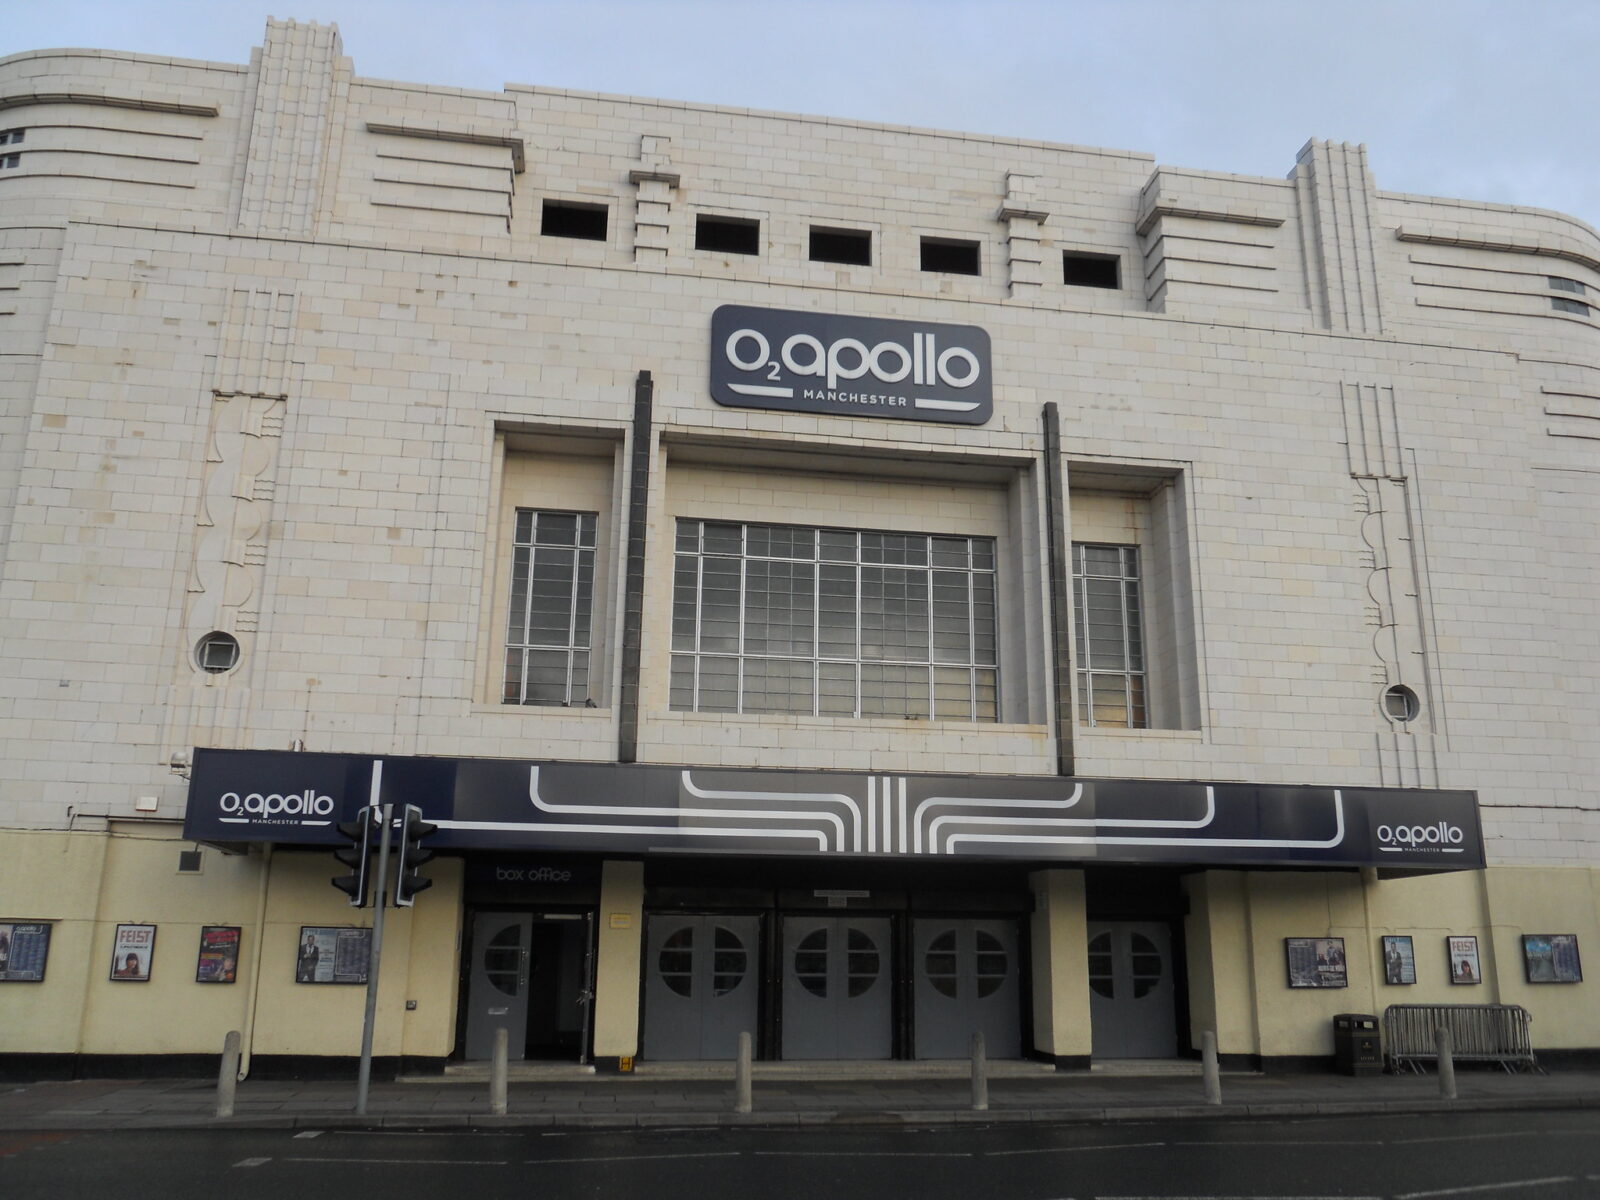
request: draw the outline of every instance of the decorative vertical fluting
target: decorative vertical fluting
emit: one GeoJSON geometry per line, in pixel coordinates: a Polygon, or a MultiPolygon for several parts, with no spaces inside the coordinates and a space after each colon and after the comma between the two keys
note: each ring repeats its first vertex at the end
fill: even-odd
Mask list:
{"type": "Polygon", "coordinates": [[[1372,202],[1374,187],[1367,163],[1365,146],[1312,140],[1302,149],[1290,178],[1294,183],[1309,304],[1320,325],[1335,332],[1374,335],[1384,332],[1374,238],[1372,202]]]}
{"type": "Polygon", "coordinates": [[[997,217],[1007,225],[1007,252],[1009,295],[1013,298],[1037,296],[1044,282],[1042,242],[1042,226],[1049,216],[1038,199],[1038,177],[1009,171],[1006,176],[1006,193],[997,217]]]}
{"type": "Polygon", "coordinates": [[[350,72],[342,60],[338,27],[269,20],[264,43],[255,61],[255,91],[239,198],[238,226],[247,231],[302,236],[314,232],[336,122],[333,118],[350,72]]]}
{"type": "Polygon", "coordinates": [[[1394,388],[1383,385],[1346,383],[1341,390],[1350,471],[1358,489],[1357,506],[1370,601],[1365,614],[1373,633],[1373,705],[1381,783],[1386,786],[1439,786],[1434,737],[1443,730],[1430,663],[1423,557],[1417,542],[1419,515],[1401,439],[1394,388]],[[1404,724],[1382,716],[1381,695],[1395,684],[1410,688],[1421,699],[1421,712],[1415,720],[1404,724]]]}
{"type": "Polygon", "coordinates": [[[672,168],[670,157],[670,137],[646,134],[641,137],[640,159],[629,171],[629,181],[635,185],[634,253],[636,263],[647,267],[664,268],[667,260],[674,190],[680,186],[680,176],[672,168]]]}
{"type": "Polygon", "coordinates": [[[291,293],[240,289],[230,293],[212,395],[185,615],[189,646],[211,630],[234,634],[248,654],[249,635],[258,630],[270,517],[289,386],[288,349],[294,321],[295,297],[291,293]]]}

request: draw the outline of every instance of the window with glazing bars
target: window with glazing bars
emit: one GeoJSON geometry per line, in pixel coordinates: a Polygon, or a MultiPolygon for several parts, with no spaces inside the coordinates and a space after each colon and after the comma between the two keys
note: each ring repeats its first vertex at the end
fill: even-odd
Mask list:
{"type": "Polygon", "coordinates": [[[992,539],[686,520],[677,522],[670,705],[675,710],[982,721],[997,721],[995,549],[992,539]]]}
{"type": "Polygon", "coordinates": [[[503,702],[509,704],[546,705],[585,705],[589,700],[589,671],[596,514],[517,509],[515,521],[503,702]]]}
{"type": "Polygon", "coordinates": [[[1146,691],[1138,549],[1134,546],[1075,543],[1073,547],[1073,576],[1077,670],[1081,723],[1093,726],[1140,728],[1147,727],[1146,691]]]}

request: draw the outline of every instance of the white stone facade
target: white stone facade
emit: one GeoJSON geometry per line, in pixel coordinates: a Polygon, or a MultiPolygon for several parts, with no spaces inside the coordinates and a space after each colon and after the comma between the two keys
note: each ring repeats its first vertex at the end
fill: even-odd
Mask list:
{"type": "MultiPolygon", "coordinates": [[[[640,762],[1048,776],[1060,761],[1050,660],[1041,409],[1060,410],[1071,541],[1136,541],[1146,554],[1152,729],[1075,728],[1071,764],[1077,776],[1475,790],[1491,868],[1568,868],[1590,911],[1538,911],[1534,924],[1600,937],[1600,532],[1600,234],[1560,213],[1380,192],[1359,146],[1310,142],[1281,181],[1169,168],[1134,153],[519,86],[491,94],[357,77],[332,28],[273,22],[248,67],[75,50],[0,59],[0,130],[23,130],[14,166],[0,168],[0,828],[10,835],[166,828],[184,815],[187,781],[169,765],[197,747],[610,761],[618,756],[633,385],[643,369],[656,386],[636,735],[640,762]],[[688,713],[669,705],[673,533],[680,516],[994,537],[1001,595],[999,721],[961,722],[688,713]],[[708,398],[708,320],[723,303],[976,325],[993,339],[995,416],[981,427],[726,408],[708,398]],[[499,704],[509,522],[517,505],[599,513],[592,709],[499,704]],[[700,215],[759,221],[758,254],[695,250],[700,215]],[[544,203],[603,206],[603,241],[544,235],[544,203]],[[870,266],[811,261],[811,227],[867,232],[870,266]],[[920,270],[925,237],[976,242],[979,275],[920,270]],[[198,670],[193,649],[211,630],[239,639],[240,667],[220,675],[198,670]],[[1064,283],[1067,253],[1115,259],[1115,287],[1064,283]],[[1399,684],[1421,700],[1410,723],[1386,717],[1380,697],[1399,684]]],[[[51,915],[49,902],[0,890],[0,919],[51,915]]],[[[1600,1046],[1592,1015],[1568,1044],[1600,1046]]]]}

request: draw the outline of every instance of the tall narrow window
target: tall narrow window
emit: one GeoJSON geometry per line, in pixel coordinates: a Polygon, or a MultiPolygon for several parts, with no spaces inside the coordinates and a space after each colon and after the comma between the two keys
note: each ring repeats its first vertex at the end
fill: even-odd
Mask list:
{"type": "Polygon", "coordinates": [[[585,705],[589,699],[589,670],[596,514],[517,509],[515,522],[503,702],[509,704],[546,705],[585,705]]]}
{"type": "Polygon", "coordinates": [[[689,711],[997,721],[996,607],[994,543],[980,538],[680,520],[677,530],[672,646],[671,708],[689,711]]]}
{"type": "Polygon", "coordinates": [[[1077,668],[1081,722],[1091,726],[1142,728],[1148,725],[1138,547],[1076,543],[1073,547],[1073,574],[1077,668]]]}

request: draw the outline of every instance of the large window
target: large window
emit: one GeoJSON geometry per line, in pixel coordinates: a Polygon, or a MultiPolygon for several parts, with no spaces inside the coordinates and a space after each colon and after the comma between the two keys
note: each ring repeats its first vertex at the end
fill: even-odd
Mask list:
{"type": "Polygon", "coordinates": [[[515,521],[503,701],[509,704],[548,705],[585,705],[589,700],[589,671],[596,514],[517,509],[515,521]]]}
{"type": "Polygon", "coordinates": [[[984,721],[997,721],[995,550],[991,539],[680,520],[676,536],[670,704],[674,710],[984,721]]]}
{"type": "Polygon", "coordinates": [[[1143,639],[1139,552],[1136,546],[1075,543],[1073,547],[1073,576],[1077,670],[1081,722],[1093,726],[1140,728],[1147,727],[1145,662],[1143,639]]]}

